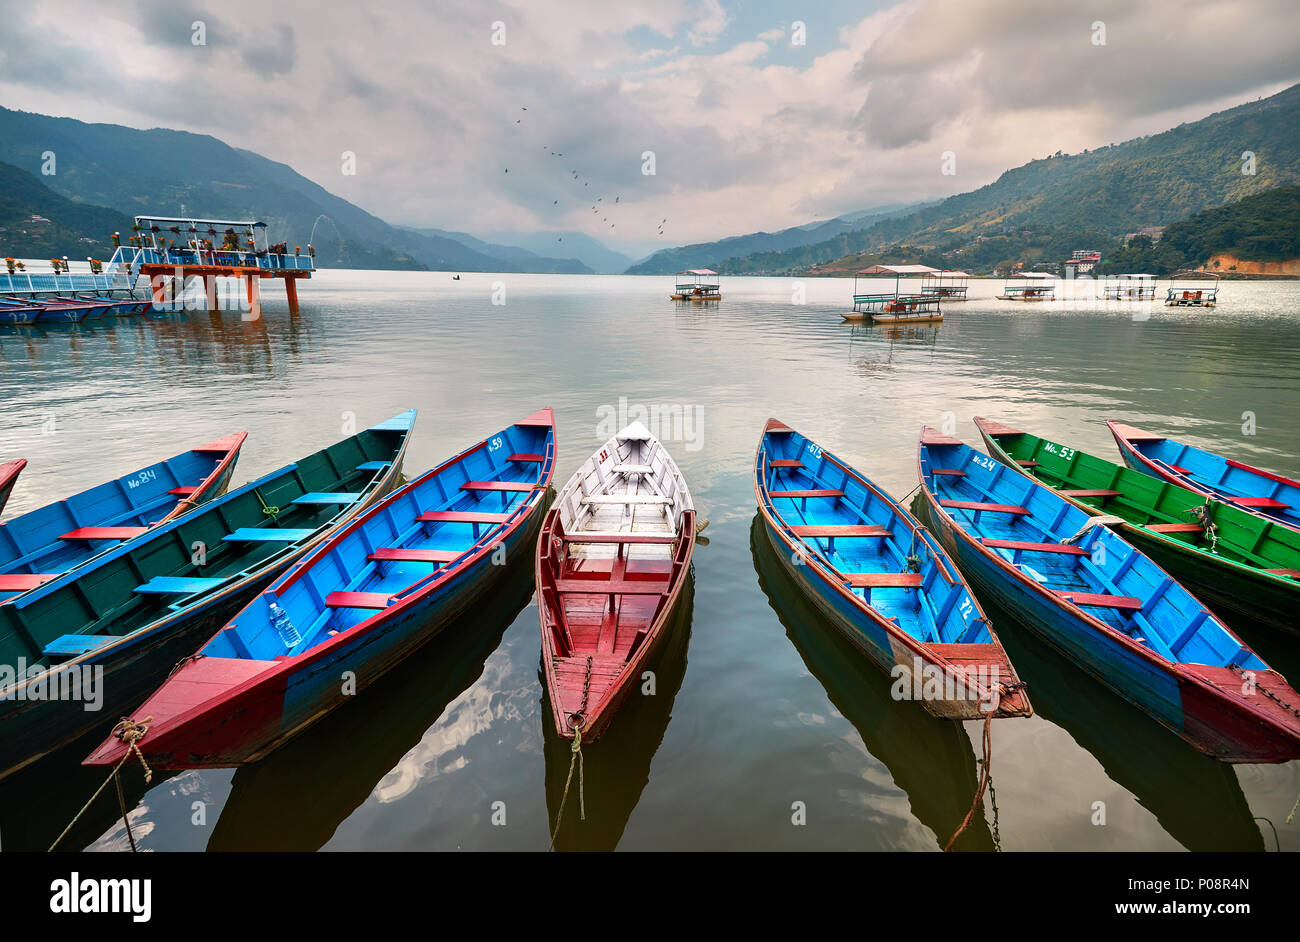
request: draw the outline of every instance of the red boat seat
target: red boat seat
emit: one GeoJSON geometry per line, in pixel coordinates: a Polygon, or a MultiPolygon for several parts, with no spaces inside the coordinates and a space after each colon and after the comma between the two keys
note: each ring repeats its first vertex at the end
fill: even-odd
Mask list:
{"type": "Polygon", "coordinates": [[[1059,489],[1058,493],[1066,496],[1077,497],[1101,497],[1105,498],[1121,496],[1120,492],[1108,489],[1059,489]]]}
{"type": "Polygon", "coordinates": [[[1041,463],[1032,459],[1016,459],[1017,464],[1022,467],[1035,467],[1040,466],[1041,463]]]}
{"type": "Polygon", "coordinates": [[[1157,532],[1168,533],[1180,533],[1201,532],[1203,529],[1202,525],[1195,523],[1156,523],[1146,525],[1147,529],[1157,532]]]}
{"type": "Polygon", "coordinates": [[[12,574],[0,574],[0,591],[15,592],[21,592],[33,589],[57,577],[60,574],[32,574],[14,573],[12,574]]]}
{"type": "Polygon", "coordinates": [[[676,542],[678,537],[668,534],[654,534],[580,532],[572,534],[566,533],[563,538],[565,542],[581,544],[628,544],[635,543],[668,545],[676,542]]]}
{"type": "Polygon", "coordinates": [[[120,540],[127,540],[146,532],[148,528],[144,527],[82,527],[59,536],[60,540],[120,540]]]}
{"type": "Polygon", "coordinates": [[[660,595],[666,590],[666,584],[663,580],[649,581],[634,581],[606,579],[580,579],[563,579],[555,581],[556,590],[560,595],[571,594],[616,595],[628,594],[639,595],[660,595]]]}
{"type": "Polygon", "coordinates": [[[1088,551],[1078,546],[1070,544],[1026,542],[1020,541],[984,538],[980,540],[984,546],[992,548],[1002,548],[1037,552],[1060,553],[1074,555],[1089,555],[1088,551]]]}
{"type": "Polygon", "coordinates": [[[1294,569],[1267,569],[1265,571],[1271,574],[1285,576],[1294,579],[1300,579],[1300,570],[1294,569]]]}
{"type": "Polygon", "coordinates": [[[775,468],[801,468],[805,466],[802,461],[795,459],[773,459],[768,462],[769,466],[775,468]]]}
{"type": "Polygon", "coordinates": [[[410,561],[440,563],[453,561],[463,555],[464,551],[454,550],[424,549],[397,547],[385,547],[376,549],[366,557],[371,560],[382,561],[410,561]]]}
{"type": "Polygon", "coordinates": [[[532,491],[535,485],[529,482],[484,481],[468,481],[459,486],[461,490],[476,491],[528,492],[532,491]]]}
{"type": "Polygon", "coordinates": [[[378,593],[335,591],[328,594],[325,600],[325,604],[330,607],[358,608],[379,610],[386,608],[391,597],[389,593],[378,593]]]}
{"type": "Polygon", "coordinates": [[[1056,594],[1063,599],[1082,606],[1108,607],[1123,610],[1138,610],[1142,608],[1143,602],[1140,598],[1057,590],[1056,594]]]}
{"type": "Polygon", "coordinates": [[[537,454],[512,454],[506,460],[513,462],[536,463],[541,463],[545,461],[545,456],[537,454]]]}
{"type": "Polygon", "coordinates": [[[1013,505],[957,500],[940,499],[940,507],[956,509],[967,509],[977,511],[997,512],[1018,515],[1032,515],[1028,509],[1020,505],[1013,505]]]}
{"type": "Polygon", "coordinates": [[[918,573],[845,573],[844,576],[849,585],[855,588],[866,588],[889,587],[918,588],[923,584],[923,576],[918,573]]]}
{"type": "Polygon", "coordinates": [[[469,511],[429,511],[419,515],[416,519],[419,522],[456,522],[501,524],[509,519],[510,514],[469,511]]]}
{"type": "Polygon", "coordinates": [[[808,489],[804,490],[788,490],[780,491],[774,490],[769,492],[770,498],[795,498],[844,497],[844,491],[836,489],[808,489]]]}
{"type": "Polygon", "coordinates": [[[1272,509],[1280,509],[1289,507],[1290,505],[1284,502],[1265,497],[1228,497],[1227,499],[1237,505],[1249,508],[1272,509]]]}
{"type": "Polygon", "coordinates": [[[936,475],[958,477],[967,477],[967,472],[958,469],[934,468],[931,472],[936,475]]]}
{"type": "Polygon", "coordinates": [[[790,528],[794,534],[803,537],[887,537],[891,535],[892,531],[884,526],[874,525],[795,525],[790,528]]]}
{"type": "Polygon", "coordinates": [[[1173,464],[1166,465],[1175,472],[1183,475],[1192,476],[1194,472],[1189,469],[1173,464]]]}
{"type": "Polygon", "coordinates": [[[168,493],[172,495],[181,496],[189,496],[195,493],[198,489],[197,487],[187,486],[181,486],[169,490],[168,493]]]}

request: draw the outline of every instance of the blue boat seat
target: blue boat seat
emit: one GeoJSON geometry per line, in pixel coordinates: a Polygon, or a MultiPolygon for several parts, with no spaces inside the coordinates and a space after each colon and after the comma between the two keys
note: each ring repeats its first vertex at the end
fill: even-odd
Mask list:
{"type": "Polygon", "coordinates": [[[357,466],[355,470],[370,471],[374,471],[381,470],[390,466],[391,462],[385,461],[367,461],[357,466]]]}
{"type": "Polygon", "coordinates": [[[183,577],[158,576],[151,579],[146,583],[134,588],[133,592],[139,594],[189,594],[201,592],[224,585],[228,580],[224,578],[183,577]]]}
{"type": "Polygon", "coordinates": [[[48,657],[75,657],[98,649],[119,640],[122,636],[66,634],[58,637],[49,642],[43,649],[42,654],[48,657]]]}
{"type": "Polygon", "coordinates": [[[292,500],[292,504],[311,504],[316,505],[349,504],[354,503],[362,497],[361,493],[340,492],[308,492],[292,500]]]}
{"type": "Polygon", "coordinates": [[[273,528],[254,527],[252,528],[239,528],[222,538],[224,542],[297,542],[308,538],[317,532],[313,529],[273,528]]]}

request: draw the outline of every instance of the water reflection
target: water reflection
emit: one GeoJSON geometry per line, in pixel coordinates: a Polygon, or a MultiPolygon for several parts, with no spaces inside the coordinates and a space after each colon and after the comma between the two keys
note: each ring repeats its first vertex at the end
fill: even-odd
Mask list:
{"type": "MultiPolygon", "coordinates": [[[[759,584],[810,672],[816,677],[839,712],[856,728],[868,752],[887,767],[896,785],[907,794],[914,817],[933,832],[940,847],[945,845],[969,811],[977,786],[977,764],[971,743],[962,724],[933,717],[915,703],[894,700],[890,694],[890,678],[864,657],[823,618],[786,571],[765,532],[761,518],[757,513],[751,526],[751,547],[759,584]]],[[[959,851],[994,850],[993,836],[982,807],[953,847],[959,851]]]]}
{"type": "MultiPolygon", "coordinates": [[[[601,740],[582,749],[585,820],[580,816],[576,770],[555,841],[556,851],[607,851],[615,849],[649,779],[650,767],[671,719],[673,704],[685,675],[694,604],[694,578],[692,574],[667,625],[663,644],[647,667],[655,676],[655,696],[643,696],[639,689],[631,693],[601,740]]],[[[545,785],[550,828],[554,831],[571,763],[571,744],[555,732],[543,671],[539,666],[538,678],[543,690],[541,717],[544,737],[545,785]]]]}

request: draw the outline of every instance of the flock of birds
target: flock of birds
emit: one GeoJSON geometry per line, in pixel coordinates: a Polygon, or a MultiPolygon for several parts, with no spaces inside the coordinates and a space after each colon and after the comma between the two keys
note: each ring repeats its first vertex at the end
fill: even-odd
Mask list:
{"type": "MultiPolygon", "coordinates": [[[[621,195],[615,195],[612,203],[602,207],[604,196],[597,196],[590,208],[593,214],[600,216],[602,222],[611,230],[616,229],[616,223],[609,218],[611,211],[608,207],[621,204],[621,195]]],[[[574,183],[581,182],[584,189],[590,189],[590,181],[583,178],[582,174],[570,165],[569,172],[574,183]]],[[[542,148],[548,151],[549,156],[556,158],[564,158],[564,153],[556,151],[548,145],[542,144],[542,148]]],[[[668,220],[665,216],[657,226],[657,234],[662,237],[668,220]]],[[[515,122],[517,126],[522,124],[522,118],[517,118],[515,122]]],[[[557,242],[563,242],[563,237],[557,237],[557,242]]],[[[558,206],[559,200],[555,199],[553,205],[558,206]]],[[[527,112],[527,107],[521,107],[521,111],[527,112]]],[[[505,167],[504,172],[509,174],[509,168],[505,167]]]]}

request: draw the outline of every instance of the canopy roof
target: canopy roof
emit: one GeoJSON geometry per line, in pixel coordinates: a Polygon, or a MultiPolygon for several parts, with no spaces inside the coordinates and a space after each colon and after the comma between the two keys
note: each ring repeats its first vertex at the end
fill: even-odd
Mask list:
{"type": "Polygon", "coordinates": [[[1017,272],[1012,275],[1012,277],[1016,277],[1040,279],[1058,279],[1055,274],[1039,272],[1017,272]]]}
{"type": "Polygon", "coordinates": [[[209,228],[266,228],[266,223],[258,221],[220,220],[179,217],[169,217],[135,216],[136,224],[146,228],[150,225],[155,224],[169,226],[173,224],[209,228]]]}
{"type": "Polygon", "coordinates": [[[963,271],[945,270],[931,272],[931,276],[939,278],[970,278],[969,274],[963,271]]]}
{"type": "Polygon", "coordinates": [[[1204,270],[1179,270],[1172,275],[1170,279],[1196,279],[1201,278],[1219,280],[1221,276],[1216,272],[1204,270]]]}
{"type": "Polygon", "coordinates": [[[1156,276],[1152,274],[1136,273],[1129,273],[1127,274],[1117,274],[1106,277],[1118,279],[1141,279],[1145,280],[1149,279],[1154,280],[1156,276]]]}
{"type": "Polygon", "coordinates": [[[922,265],[875,265],[858,272],[859,275],[885,275],[892,274],[896,275],[933,274],[938,273],[938,270],[922,265]]]}
{"type": "Polygon", "coordinates": [[[679,273],[681,275],[713,276],[717,276],[718,272],[706,269],[695,269],[693,270],[686,270],[679,273]]]}

